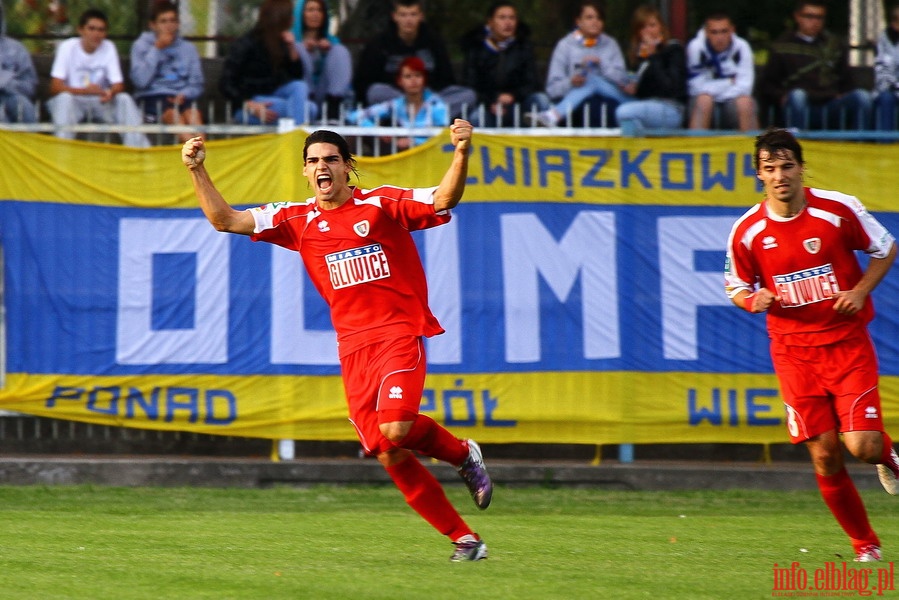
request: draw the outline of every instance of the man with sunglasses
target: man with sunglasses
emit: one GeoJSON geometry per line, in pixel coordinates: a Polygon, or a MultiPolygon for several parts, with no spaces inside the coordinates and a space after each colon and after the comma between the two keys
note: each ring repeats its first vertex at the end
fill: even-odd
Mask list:
{"type": "Polygon", "coordinates": [[[871,127],[872,100],[869,91],[855,87],[848,61],[848,47],[844,41],[824,28],[828,8],[823,0],[797,0],[793,14],[796,28],[781,35],[771,44],[767,61],[760,80],[760,94],[764,103],[782,113],[782,123],[788,127],[803,129],[867,129],[871,127]]]}

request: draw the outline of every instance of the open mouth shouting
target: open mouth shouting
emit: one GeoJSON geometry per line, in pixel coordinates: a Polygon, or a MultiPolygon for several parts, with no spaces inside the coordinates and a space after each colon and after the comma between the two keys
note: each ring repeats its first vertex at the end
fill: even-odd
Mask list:
{"type": "Polygon", "coordinates": [[[304,174],[310,186],[314,190],[316,200],[323,208],[328,209],[339,207],[351,196],[351,189],[348,183],[352,166],[349,161],[342,158],[340,151],[336,146],[326,143],[313,143],[304,152],[304,174]]]}
{"type": "Polygon", "coordinates": [[[333,180],[330,174],[324,173],[320,173],[316,178],[316,183],[318,191],[324,194],[328,194],[332,190],[333,186],[333,180]]]}

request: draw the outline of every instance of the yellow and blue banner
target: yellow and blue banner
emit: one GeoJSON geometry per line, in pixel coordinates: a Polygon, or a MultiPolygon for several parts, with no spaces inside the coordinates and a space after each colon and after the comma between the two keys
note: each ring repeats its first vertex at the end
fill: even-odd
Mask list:
{"type": "MultiPolygon", "coordinates": [[[[762,195],[752,167],[752,139],[740,137],[648,139],[502,136],[478,133],[475,140],[465,196],[450,224],[415,234],[429,280],[431,306],[448,333],[428,340],[429,376],[421,408],[458,434],[487,442],[593,443],[728,442],[786,442],[783,407],[769,358],[763,317],[733,308],[723,291],[724,251],[731,223],[762,195]]],[[[136,149],[0,131],[0,242],[3,251],[7,370],[0,408],[49,417],[134,427],[280,439],[351,440],[329,312],[305,275],[299,257],[281,248],[214,231],[200,212],[177,146],[136,149]]],[[[285,134],[208,142],[207,167],[223,196],[238,208],[310,196],[302,171],[303,130],[285,134]]],[[[805,141],[808,185],[855,194],[893,233],[899,233],[897,151],[892,145],[805,141]],[[847,167],[847,156],[864,156],[847,167]]],[[[445,135],[399,156],[359,159],[360,185],[436,185],[450,164],[445,135]]],[[[874,293],[878,314],[872,328],[882,368],[882,393],[888,426],[899,423],[899,275],[894,270],[874,293]]]]}

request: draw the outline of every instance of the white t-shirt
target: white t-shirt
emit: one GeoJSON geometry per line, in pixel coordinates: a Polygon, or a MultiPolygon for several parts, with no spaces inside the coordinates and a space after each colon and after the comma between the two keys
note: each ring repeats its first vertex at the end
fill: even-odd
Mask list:
{"type": "Polygon", "coordinates": [[[71,88],[83,88],[92,83],[97,84],[104,88],[108,88],[114,84],[124,82],[117,51],[113,43],[105,39],[93,53],[87,53],[83,48],[79,37],[64,40],[57,49],[51,71],[51,77],[63,80],[71,88]]]}

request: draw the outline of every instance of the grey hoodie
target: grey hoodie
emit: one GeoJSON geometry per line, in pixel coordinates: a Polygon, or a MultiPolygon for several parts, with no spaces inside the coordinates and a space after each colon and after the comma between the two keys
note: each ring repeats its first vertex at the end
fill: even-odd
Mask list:
{"type": "Polygon", "coordinates": [[[876,60],[874,66],[875,72],[875,92],[892,91],[899,96],[899,33],[888,27],[878,36],[876,60]]]}
{"type": "Polygon", "coordinates": [[[198,53],[193,45],[179,36],[171,45],[161,50],[155,47],[156,36],[154,32],[148,31],[141,34],[132,47],[130,55],[130,78],[134,88],[134,97],[139,98],[158,95],[174,96],[181,94],[188,100],[194,100],[202,94],[204,87],[204,80],[198,53]]]}
{"type": "Polygon", "coordinates": [[[603,32],[592,47],[585,46],[583,36],[576,30],[562,38],[555,46],[551,58],[547,76],[546,91],[550,98],[556,100],[566,95],[572,86],[571,77],[583,68],[585,56],[596,56],[600,59],[599,74],[615,84],[621,86],[628,82],[624,58],[618,42],[603,32]]]}
{"type": "Polygon", "coordinates": [[[36,71],[30,55],[24,46],[18,41],[6,36],[6,25],[3,12],[3,5],[0,1],[0,91],[11,92],[23,95],[29,98],[34,97],[38,79],[36,71]]]}

